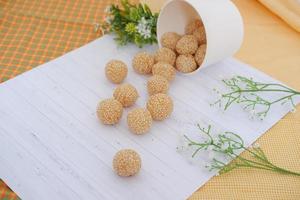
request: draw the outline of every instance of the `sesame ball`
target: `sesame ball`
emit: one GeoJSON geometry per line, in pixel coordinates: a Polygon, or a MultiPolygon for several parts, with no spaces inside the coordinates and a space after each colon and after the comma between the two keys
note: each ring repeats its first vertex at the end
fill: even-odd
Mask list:
{"type": "Polygon", "coordinates": [[[177,60],[176,61],[176,67],[178,71],[185,73],[189,73],[195,71],[197,68],[197,64],[193,56],[189,54],[185,55],[182,55],[178,56],[177,60]]]}
{"type": "Polygon", "coordinates": [[[140,74],[147,74],[151,73],[152,69],[152,67],[154,64],[154,57],[146,52],[140,52],[134,56],[132,64],[135,71],[140,74]]]}
{"type": "Polygon", "coordinates": [[[199,45],[207,43],[206,42],[206,35],[204,26],[202,26],[198,28],[193,32],[193,34],[197,39],[199,45]]]}
{"type": "Polygon", "coordinates": [[[115,155],[113,161],[113,168],[116,173],[120,176],[126,177],[135,175],[136,174],[140,171],[141,165],[141,159],[138,153],[135,151],[131,149],[125,149],[118,151],[115,155]]]}
{"type": "Polygon", "coordinates": [[[129,128],[131,131],[132,132],[136,134],[142,134],[146,133],[150,130],[152,123],[152,118],[150,113],[147,109],[139,108],[135,108],[137,109],[131,110],[128,114],[127,119],[127,123],[129,128]]]}
{"type": "Polygon", "coordinates": [[[172,50],[175,50],[176,46],[176,45],[178,41],[181,37],[180,35],[174,32],[167,32],[163,34],[161,38],[161,42],[162,46],[168,48],[172,50]]]}
{"type": "Polygon", "coordinates": [[[164,77],[159,75],[154,75],[148,80],[147,85],[147,89],[150,96],[159,93],[164,93],[166,94],[169,88],[169,84],[168,80],[164,77]]]}
{"type": "Polygon", "coordinates": [[[121,103],[116,100],[111,98],[112,99],[106,99],[100,102],[97,108],[97,115],[99,119],[103,122],[103,124],[111,125],[115,124],[119,121],[121,117],[123,112],[123,108],[121,103]]]}
{"type": "Polygon", "coordinates": [[[173,66],[167,63],[161,62],[159,62],[155,64],[152,69],[152,74],[155,75],[159,75],[164,77],[169,81],[173,80],[175,78],[175,74],[176,72],[173,66]]]}
{"type": "Polygon", "coordinates": [[[177,42],[176,47],[176,51],[180,54],[193,54],[197,51],[198,47],[198,43],[197,38],[193,35],[185,35],[177,42]]]}
{"type": "Polygon", "coordinates": [[[176,57],[176,53],[170,49],[164,47],[159,49],[158,49],[155,55],[155,62],[165,62],[170,64],[173,65],[175,64],[176,57]]]}
{"type": "Polygon", "coordinates": [[[121,85],[116,88],[113,94],[114,98],[118,101],[124,106],[122,107],[128,107],[134,104],[139,96],[137,91],[135,87],[130,84],[126,83],[121,85]]]}
{"type": "Polygon", "coordinates": [[[206,44],[202,44],[198,49],[195,54],[195,59],[198,65],[200,66],[202,63],[204,59],[206,52],[206,44]]]}
{"type": "Polygon", "coordinates": [[[185,33],[188,34],[193,34],[194,31],[198,28],[202,26],[203,26],[203,24],[201,20],[197,19],[194,19],[196,20],[192,20],[190,23],[189,22],[185,28],[185,33]]]}
{"type": "Polygon", "coordinates": [[[173,110],[173,102],[171,98],[168,95],[160,93],[159,94],[151,95],[147,103],[147,108],[151,114],[151,115],[154,121],[155,120],[161,121],[169,117],[173,110]]]}
{"type": "Polygon", "coordinates": [[[105,74],[108,80],[109,80],[112,82],[117,84],[120,83],[126,78],[128,70],[126,65],[124,62],[117,60],[112,60],[106,64],[105,70],[105,74]]]}

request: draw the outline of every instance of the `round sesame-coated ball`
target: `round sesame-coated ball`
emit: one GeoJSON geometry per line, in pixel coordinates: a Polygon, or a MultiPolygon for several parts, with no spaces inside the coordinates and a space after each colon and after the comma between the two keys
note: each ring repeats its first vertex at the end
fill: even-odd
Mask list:
{"type": "Polygon", "coordinates": [[[185,29],[185,33],[188,34],[193,34],[194,31],[198,28],[202,26],[203,26],[203,24],[201,20],[197,19],[196,19],[194,20],[193,20],[189,23],[186,25],[185,29]]]}
{"type": "Polygon", "coordinates": [[[120,176],[126,177],[135,175],[136,174],[140,171],[141,165],[141,159],[138,153],[135,151],[131,149],[125,149],[118,151],[115,155],[113,161],[113,168],[116,173],[120,176]]]}
{"type": "Polygon", "coordinates": [[[146,109],[141,108],[137,108],[132,110],[128,113],[127,120],[127,122],[128,126],[131,131],[132,132],[136,134],[142,134],[146,133],[150,130],[152,123],[152,118],[150,112],[146,109]]]}
{"type": "Polygon", "coordinates": [[[167,93],[169,88],[169,84],[168,80],[164,77],[159,75],[154,75],[148,80],[147,85],[147,89],[150,96],[159,93],[167,93]]]}
{"type": "Polygon", "coordinates": [[[106,65],[105,70],[105,74],[108,80],[109,80],[112,82],[117,84],[120,83],[126,78],[128,71],[126,64],[124,62],[117,60],[110,60],[106,65]]]}
{"type": "Polygon", "coordinates": [[[193,32],[193,34],[197,39],[199,45],[207,43],[206,42],[206,35],[204,26],[202,26],[198,28],[193,32]]]}
{"type": "Polygon", "coordinates": [[[128,107],[134,104],[138,98],[139,96],[137,91],[135,87],[130,84],[126,83],[121,85],[116,88],[113,94],[114,98],[118,101],[124,106],[122,107],[128,107]]]}
{"type": "Polygon", "coordinates": [[[206,44],[202,44],[198,49],[195,54],[195,59],[198,65],[200,66],[202,63],[204,59],[206,52],[206,44]]]}
{"type": "Polygon", "coordinates": [[[156,64],[158,62],[165,62],[170,64],[173,65],[175,64],[176,57],[176,53],[170,49],[168,48],[163,47],[163,48],[158,49],[155,55],[155,60],[156,64]]]}
{"type": "Polygon", "coordinates": [[[185,73],[189,73],[195,71],[197,68],[197,64],[194,58],[195,57],[189,54],[185,54],[187,55],[182,55],[178,56],[177,60],[176,61],[176,67],[178,71],[185,73]]]}
{"type": "Polygon", "coordinates": [[[141,52],[137,54],[134,57],[132,62],[134,70],[138,73],[141,74],[147,74],[151,73],[152,69],[152,67],[154,64],[154,57],[146,52],[141,52]]]}
{"type": "Polygon", "coordinates": [[[123,112],[123,108],[121,103],[116,100],[112,98],[110,99],[106,99],[100,102],[97,108],[97,114],[98,118],[102,121],[103,124],[111,125],[115,124],[119,121],[121,117],[123,112]]]}
{"type": "Polygon", "coordinates": [[[161,42],[162,46],[168,48],[172,50],[175,50],[176,46],[176,45],[178,41],[181,37],[180,35],[174,32],[167,32],[163,34],[161,38],[161,42]]]}
{"type": "Polygon", "coordinates": [[[159,62],[155,64],[152,69],[152,74],[155,75],[159,75],[164,77],[169,81],[173,80],[175,77],[176,72],[175,68],[171,65],[167,63],[163,62],[159,62]]]}
{"type": "Polygon", "coordinates": [[[185,35],[177,42],[176,47],[176,51],[180,54],[193,54],[197,51],[198,47],[198,43],[197,38],[193,35],[185,35]]]}
{"type": "Polygon", "coordinates": [[[173,110],[173,102],[171,98],[168,95],[160,93],[150,96],[150,97],[147,103],[147,108],[151,114],[153,120],[156,120],[161,121],[169,117],[173,110]]]}

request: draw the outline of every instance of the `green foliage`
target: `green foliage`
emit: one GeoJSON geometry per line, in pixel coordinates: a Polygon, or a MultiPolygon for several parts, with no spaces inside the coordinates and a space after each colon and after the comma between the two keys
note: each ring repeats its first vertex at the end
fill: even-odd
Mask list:
{"type": "Polygon", "coordinates": [[[238,135],[232,132],[222,132],[216,135],[215,137],[211,135],[212,130],[212,126],[210,124],[207,129],[203,128],[199,125],[198,126],[201,134],[205,135],[207,139],[203,141],[195,141],[191,139],[185,135],[184,138],[186,139],[188,147],[192,147],[193,151],[192,158],[196,156],[198,152],[202,150],[207,151],[212,151],[216,153],[216,155],[223,155],[225,159],[234,160],[228,164],[217,158],[213,158],[210,165],[205,166],[211,170],[217,170],[221,174],[229,172],[237,168],[253,168],[258,169],[267,170],[280,173],[285,174],[300,176],[300,173],[291,171],[277,166],[270,161],[267,157],[263,150],[257,145],[255,145],[250,148],[246,148],[243,139],[238,135]],[[239,154],[241,151],[245,151],[246,155],[243,156],[239,154]]]}
{"type": "Polygon", "coordinates": [[[134,5],[129,3],[128,0],[121,0],[122,9],[117,5],[112,5],[106,10],[107,14],[105,22],[102,25],[102,30],[106,33],[113,33],[117,35],[115,39],[118,44],[122,46],[131,43],[135,43],[138,47],[142,47],[145,45],[150,44],[157,43],[156,31],[156,27],[158,15],[158,13],[152,13],[148,6],[146,4],[142,4],[134,5]]]}
{"type": "MultiPolygon", "coordinates": [[[[293,99],[295,96],[299,96],[300,92],[294,90],[283,85],[274,83],[263,83],[254,81],[252,78],[248,78],[241,76],[237,76],[230,79],[226,79],[222,80],[224,84],[230,91],[227,93],[220,94],[221,98],[211,105],[217,104],[225,110],[234,104],[242,104],[244,109],[250,111],[254,115],[262,119],[267,116],[268,113],[273,105],[279,103],[283,104],[290,103],[295,110],[295,105],[293,99]],[[281,96],[275,99],[269,99],[263,96],[267,93],[276,94],[281,94],[281,96]]],[[[221,92],[214,90],[219,93],[221,92]]]]}

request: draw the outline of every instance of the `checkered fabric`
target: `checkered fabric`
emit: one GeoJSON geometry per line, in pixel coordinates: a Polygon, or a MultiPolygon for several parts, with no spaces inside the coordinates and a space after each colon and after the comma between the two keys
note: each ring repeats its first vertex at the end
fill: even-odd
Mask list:
{"type": "Polygon", "coordinates": [[[103,11],[107,5],[113,1],[105,0],[74,0],[70,1],[58,0],[0,0],[0,83],[43,63],[47,62],[71,50],[79,47],[97,38],[101,35],[101,30],[95,31],[95,25],[101,22],[103,17],[103,11]]]}
{"type": "Polygon", "coordinates": [[[19,199],[16,194],[9,189],[5,184],[4,182],[0,181],[0,200],[19,200],[19,199]]]}

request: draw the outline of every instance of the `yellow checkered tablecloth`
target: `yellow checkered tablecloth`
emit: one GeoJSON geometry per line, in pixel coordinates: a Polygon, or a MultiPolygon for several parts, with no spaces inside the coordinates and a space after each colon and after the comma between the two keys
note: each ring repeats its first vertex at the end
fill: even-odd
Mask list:
{"type": "MultiPolygon", "coordinates": [[[[74,0],[70,1],[58,0],[0,0],[0,83],[43,63],[51,60],[71,50],[81,46],[101,36],[100,32],[94,32],[95,24],[102,20],[104,8],[113,1],[109,0],[74,0]]],[[[236,56],[240,59],[259,68],[259,69],[288,84],[300,91],[300,81],[298,77],[300,73],[300,34],[293,30],[257,2],[253,0],[233,0],[239,8],[244,18],[245,24],[245,41],[240,51],[236,56]]],[[[241,169],[212,179],[190,197],[193,199],[300,199],[300,181],[299,177],[287,176],[263,171],[248,169],[241,169]]],[[[279,165],[295,171],[300,171],[300,111],[288,115],[269,131],[258,141],[272,161],[279,165]]],[[[0,180],[0,200],[14,200],[19,198],[0,180]]],[[[155,4],[163,0],[147,0],[155,4]]]]}

